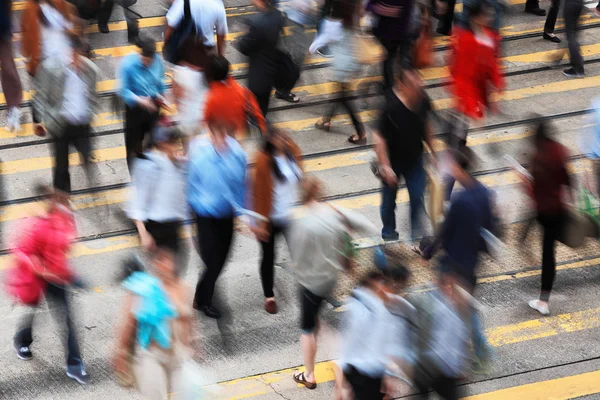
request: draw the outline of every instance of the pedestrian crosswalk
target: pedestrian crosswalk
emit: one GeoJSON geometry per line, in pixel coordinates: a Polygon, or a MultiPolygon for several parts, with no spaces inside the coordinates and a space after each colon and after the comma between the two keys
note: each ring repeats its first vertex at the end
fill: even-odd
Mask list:
{"type": "MultiPolygon", "coordinates": [[[[594,338],[600,328],[600,308],[596,308],[597,277],[600,270],[600,245],[591,241],[579,249],[557,248],[558,300],[551,316],[539,319],[525,306],[539,291],[540,235],[535,229],[526,243],[517,238],[532,207],[518,185],[520,179],[499,160],[506,153],[525,163],[530,153],[530,124],[536,114],[547,115],[556,125],[556,136],[570,148],[569,175],[575,183],[588,181],[595,168],[585,157],[586,129],[591,127],[586,111],[600,91],[600,20],[590,15],[582,15],[581,49],[586,61],[586,79],[568,80],[550,66],[568,65],[568,53],[541,39],[544,19],[520,15],[525,0],[510,0],[514,12],[505,18],[502,64],[508,88],[492,100],[502,111],[473,126],[467,144],[478,158],[477,179],[497,193],[505,213],[510,253],[505,260],[484,260],[478,281],[487,337],[500,356],[490,376],[464,381],[470,395],[464,400],[547,399],[563,400],[587,396],[600,396],[600,374],[591,367],[576,367],[600,356],[594,338]],[[547,375],[531,375],[537,367],[550,370],[547,375]],[[557,370],[566,361],[574,363],[572,369],[557,370]]],[[[76,189],[72,199],[80,234],[69,257],[79,273],[91,282],[92,291],[73,294],[83,313],[87,352],[91,354],[90,369],[98,381],[84,390],[67,386],[49,372],[50,380],[61,384],[55,389],[61,398],[132,398],[132,394],[117,387],[110,377],[109,355],[123,292],[115,281],[120,262],[139,247],[139,239],[122,214],[129,194],[122,129],[123,115],[113,110],[112,99],[119,87],[114,71],[123,56],[138,50],[126,40],[127,22],[119,19],[109,24],[111,35],[101,35],[93,22],[86,29],[102,79],[97,86],[103,108],[93,123],[95,134],[92,161],[99,171],[97,188],[87,189],[79,173],[82,162],[78,154],[71,154],[69,159],[76,189]]],[[[323,310],[322,344],[316,370],[319,387],[310,393],[290,379],[302,361],[298,341],[298,313],[293,274],[286,252],[278,253],[278,292],[283,308],[279,316],[264,316],[257,274],[261,254],[249,229],[239,222],[230,268],[223,277],[234,322],[214,324],[205,320],[194,321],[193,355],[216,374],[211,389],[217,390],[220,399],[330,398],[335,377],[336,335],[345,308],[323,310]]],[[[378,183],[367,166],[373,154],[372,146],[346,147],[343,134],[351,131],[350,119],[344,115],[335,116],[330,134],[313,129],[326,106],[340,95],[340,87],[330,81],[329,59],[313,55],[306,59],[302,79],[294,91],[302,100],[293,106],[274,99],[269,116],[275,125],[288,131],[305,153],[304,170],[325,182],[328,203],[360,212],[380,227],[378,183]]],[[[24,85],[24,121],[21,132],[14,134],[0,127],[0,176],[5,197],[0,202],[0,273],[11,267],[13,260],[6,254],[23,218],[38,213],[40,208],[29,190],[36,181],[50,181],[53,164],[47,138],[36,138],[29,118],[33,90],[25,71],[23,58],[15,54],[24,85]]],[[[453,106],[446,59],[451,38],[435,37],[436,65],[420,71],[435,109],[442,115],[453,106]]],[[[350,85],[361,109],[357,116],[374,128],[381,110],[379,67],[371,67],[350,85]]],[[[248,64],[233,44],[244,32],[243,19],[256,13],[252,5],[236,6],[225,0],[230,24],[227,52],[233,74],[243,83],[248,64]]],[[[432,290],[435,264],[425,265],[410,251],[408,243],[400,243],[413,274],[411,296],[432,290]]],[[[162,50],[165,19],[157,7],[138,4],[131,9],[140,14],[139,25],[143,33],[157,40],[157,50],[162,50]]],[[[40,362],[50,365],[57,355],[49,352],[30,366],[10,365],[1,373],[3,382],[21,382],[24,374],[32,376],[40,362]]],[[[8,344],[19,313],[0,295],[0,319],[11,322],[0,326],[0,342],[8,344]]],[[[189,246],[192,261],[185,278],[194,285],[199,263],[192,245],[195,232],[191,219],[181,234],[189,246]]],[[[405,229],[409,197],[405,185],[400,187],[397,197],[399,220],[405,229]]],[[[26,394],[12,384],[7,392],[0,384],[0,398],[48,398],[26,394]]],[[[366,255],[379,237],[356,242],[366,255]]],[[[25,1],[14,1],[13,10],[17,15],[25,8],[25,1]]],[[[397,396],[409,396],[413,389],[399,385],[397,396]]],[[[435,150],[445,150],[443,137],[436,137],[435,150]]],[[[51,338],[43,337],[39,349],[42,354],[51,338]]],[[[7,108],[4,93],[0,93],[0,109],[7,108]]],[[[12,39],[18,47],[22,38],[17,32],[12,39]]],[[[14,356],[0,350],[0,360],[14,356]]],[[[557,24],[557,33],[564,27],[561,19],[557,24]]],[[[436,134],[445,128],[436,122],[436,134]]]]}

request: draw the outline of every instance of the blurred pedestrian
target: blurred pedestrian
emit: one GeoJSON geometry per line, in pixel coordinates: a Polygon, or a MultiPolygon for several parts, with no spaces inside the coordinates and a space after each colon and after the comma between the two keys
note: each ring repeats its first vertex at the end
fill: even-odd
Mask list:
{"type": "Polygon", "coordinates": [[[451,273],[443,272],[439,274],[436,290],[429,293],[418,304],[419,320],[418,325],[417,362],[414,373],[414,385],[420,393],[416,396],[420,399],[428,399],[430,390],[434,391],[442,398],[446,400],[457,400],[461,397],[457,385],[459,381],[466,371],[469,333],[467,321],[469,316],[468,312],[467,301],[456,284],[456,279],[451,273]]]}
{"type": "Polygon", "coordinates": [[[389,360],[389,349],[390,336],[397,334],[392,329],[390,314],[385,304],[387,297],[387,290],[382,272],[376,271],[370,273],[363,279],[358,288],[354,290],[347,304],[347,309],[345,313],[345,326],[342,331],[341,338],[341,354],[338,363],[344,374],[344,378],[352,388],[354,400],[369,400],[384,399],[384,393],[382,392],[383,380],[389,360]]]}
{"type": "Polygon", "coordinates": [[[554,43],[560,43],[561,39],[557,36],[554,33],[556,21],[560,8],[560,0],[552,0],[550,8],[548,12],[543,32],[543,39],[550,41],[554,43]]]}
{"type": "Polygon", "coordinates": [[[115,0],[70,0],[70,2],[76,6],[79,16],[84,19],[88,20],[97,18],[98,24],[98,31],[105,34],[109,33],[108,22],[111,16],[114,6],[115,0]]]}
{"type": "Polygon", "coordinates": [[[197,138],[190,144],[187,199],[195,215],[199,255],[205,265],[205,270],[197,285],[193,304],[195,309],[202,311],[208,317],[218,319],[222,314],[211,304],[216,282],[227,260],[234,233],[234,217],[240,213],[245,197],[245,188],[247,161],[246,155],[238,142],[232,137],[235,124],[228,120],[226,114],[215,113],[206,116],[210,136],[197,138]]]}
{"type": "Polygon", "coordinates": [[[229,75],[230,67],[229,61],[224,56],[217,56],[211,59],[209,67],[207,71],[209,83],[209,90],[206,95],[205,119],[209,118],[216,113],[222,115],[227,114],[226,119],[234,125],[234,138],[241,139],[246,137],[251,134],[251,129],[256,128],[262,133],[267,132],[267,124],[254,95],[251,91],[238,83],[234,78],[229,75]]]}
{"type": "Polygon", "coordinates": [[[56,58],[65,64],[70,63],[71,53],[70,35],[81,36],[81,26],[78,25],[76,8],[65,0],[28,0],[21,16],[21,32],[22,38],[21,53],[26,60],[27,71],[31,76],[35,76],[38,65],[48,58],[56,58]]]}
{"type": "Polygon", "coordinates": [[[397,57],[400,68],[405,68],[410,67],[411,41],[412,41],[410,28],[415,0],[369,0],[366,7],[367,11],[373,13],[376,21],[373,29],[373,33],[378,39],[387,52],[387,57],[383,64],[383,69],[384,87],[387,88],[394,86],[394,68],[397,57]]]}
{"type": "Polygon", "coordinates": [[[170,249],[158,247],[153,256],[153,273],[136,272],[123,283],[128,293],[121,316],[123,321],[117,337],[117,346],[113,361],[114,368],[122,382],[131,383],[134,379],[136,387],[144,398],[150,400],[162,400],[168,398],[170,393],[177,393],[182,389],[178,387],[182,382],[182,368],[185,361],[190,355],[190,335],[192,311],[188,303],[190,291],[188,286],[176,273],[175,257],[170,249]]]}
{"type": "Polygon", "coordinates": [[[35,133],[42,136],[46,130],[53,139],[52,143],[55,159],[53,175],[53,182],[56,189],[69,194],[72,188],[69,170],[69,145],[73,145],[81,155],[89,185],[93,186],[95,179],[92,169],[91,154],[91,125],[99,106],[96,86],[98,79],[98,70],[91,60],[85,57],[88,50],[78,37],[71,37],[71,61],[66,65],[55,58],[45,60],[38,68],[35,83],[34,107],[35,133]]]}
{"type": "Polygon", "coordinates": [[[159,108],[164,105],[164,95],[166,88],[164,80],[164,63],[156,53],[156,43],[148,38],[140,38],[137,44],[141,50],[141,54],[135,53],[126,56],[120,64],[117,76],[120,80],[120,88],[119,93],[125,104],[125,141],[128,167],[131,172],[132,162],[137,154],[143,153],[143,142],[146,134],[150,134],[156,125],[159,114],[159,108]]]}
{"type": "Polygon", "coordinates": [[[254,4],[259,11],[257,15],[248,18],[249,32],[240,39],[238,45],[238,50],[249,58],[248,77],[248,88],[254,93],[263,114],[266,118],[270,98],[273,88],[277,86],[276,97],[295,103],[299,101],[298,97],[288,91],[294,86],[299,74],[299,70],[289,55],[283,52],[278,45],[286,19],[283,13],[276,8],[276,0],[254,0],[254,4]]]}
{"type": "MultiPolygon", "coordinates": [[[[185,196],[187,166],[185,161],[178,156],[182,146],[180,132],[174,127],[157,127],[152,135],[154,150],[140,154],[133,164],[132,177],[132,191],[127,210],[128,216],[134,221],[139,234],[142,247],[149,252],[159,247],[169,249],[175,256],[184,257],[187,251],[180,238],[180,230],[184,221],[188,216],[188,208],[185,196]]],[[[178,258],[178,267],[185,268],[185,259],[178,258]]]]}
{"type": "Polygon", "coordinates": [[[266,138],[264,146],[255,156],[254,171],[252,182],[252,207],[253,211],[263,216],[265,220],[256,221],[252,229],[262,248],[262,256],[260,272],[265,299],[264,309],[271,314],[277,313],[277,306],[273,289],[274,283],[275,237],[281,234],[287,239],[292,215],[292,208],[298,199],[297,189],[303,175],[300,150],[287,134],[276,129],[272,129],[266,138]]]}
{"type": "Polygon", "coordinates": [[[395,211],[399,175],[404,176],[410,197],[410,213],[412,238],[417,237],[421,226],[421,215],[424,210],[423,203],[423,198],[425,187],[425,171],[423,165],[423,140],[431,150],[432,157],[437,158],[434,148],[429,117],[431,110],[431,102],[422,87],[422,81],[418,73],[413,70],[400,70],[397,75],[395,86],[387,97],[387,101],[383,112],[380,117],[378,129],[375,135],[375,149],[379,165],[379,171],[383,182],[381,210],[381,218],[383,223],[382,236],[384,240],[396,240],[400,237],[396,229],[395,211]]]}
{"type": "Polygon", "coordinates": [[[341,255],[344,251],[344,238],[350,230],[367,236],[376,235],[377,228],[366,218],[359,214],[327,205],[319,202],[321,195],[321,183],[313,177],[305,177],[302,186],[300,217],[292,221],[290,227],[290,252],[298,281],[302,287],[301,292],[301,332],[300,341],[304,360],[305,372],[294,374],[293,378],[297,383],[312,389],[316,388],[315,361],[317,346],[318,316],[321,305],[324,299],[330,296],[340,273],[344,268],[341,255]]]}
{"type": "MultiPolygon", "coordinates": [[[[457,153],[449,163],[451,174],[459,183],[463,189],[452,200],[441,231],[441,242],[445,253],[441,261],[441,270],[451,272],[457,279],[457,284],[464,288],[469,294],[473,294],[477,283],[477,269],[479,262],[479,253],[486,250],[486,245],[482,236],[483,229],[491,232],[495,230],[492,209],[492,200],[490,191],[468,172],[469,160],[465,154],[457,153]]],[[[491,361],[492,351],[484,335],[484,331],[477,310],[473,309],[472,314],[472,340],[477,363],[475,369],[479,371],[484,371],[491,361]]]]}
{"type": "Polygon", "coordinates": [[[219,0],[175,0],[171,6],[166,16],[168,25],[164,35],[166,44],[174,33],[189,18],[195,24],[196,30],[183,39],[179,46],[176,60],[167,60],[176,63],[173,67],[173,92],[181,125],[182,132],[188,137],[192,137],[198,133],[199,125],[204,114],[205,96],[208,89],[208,84],[205,72],[209,66],[211,59],[216,56],[223,56],[225,51],[225,38],[228,32],[227,20],[224,4],[219,0]]]}
{"type": "MultiPolygon", "coordinates": [[[[452,83],[449,89],[453,95],[455,100],[454,108],[455,112],[452,130],[449,140],[449,146],[461,153],[466,146],[468,128],[474,121],[480,121],[486,116],[486,109],[491,107],[493,91],[501,91],[504,87],[504,79],[500,71],[499,50],[499,33],[490,28],[491,20],[491,9],[481,1],[471,7],[468,16],[468,24],[463,28],[457,28],[449,63],[452,83]]],[[[449,200],[454,184],[451,176],[447,178],[446,200],[449,200]]]]}
{"type": "Polygon", "coordinates": [[[573,201],[574,197],[570,189],[571,183],[566,166],[568,151],[564,146],[551,138],[549,124],[540,120],[535,129],[535,151],[531,165],[532,182],[521,174],[523,184],[535,203],[538,214],[537,218],[543,230],[542,247],[542,259],[541,292],[539,299],[530,301],[529,306],[544,315],[549,315],[549,300],[556,273],[555,243],[561,236],[567,216],[567,206],[566,201],[573,201]]]}
{"type": "Polygon", "coordinates": [[[572,78],[585,78],[584,67],[584,63],[578,39],[579,22],[579,18],[584,7],[583,0],[565,0],[564,15],[566,33],[570,58],[571,67],[563,72],[565,76],[572,78]]]}
{"type": "MultiPolygon", "coordinates": [[[[327,20],[326,28],[316,39],[310,47],[310,52],[314,54],[317,50],[326,46],[332,51],[333,57],[334,80],[340,86],[342,95],[339,101],[348,112],[357,133],[348,138],[349,142],[355,144],[366,144],[366,132],[364,126],[358,117],[349,97],[352,91],[352,83],[361,71],[361,66],[357,61],[357,57],[360,50],[357,43],[357,29],[359,25],[359,16],[360,8],[355,0],[347,0],[343,2],[339,0],[341,20],[327,20]]],[[[331,127],[331,121],[335,113],[337,103],[333,102],[321,121],[316,123],[315,127],[320,130],[329,131],[331,127]]]]}
{"type": "Polygon", "coordinates": [[[0,3],[0,83],[6,98],[7,107],[6,128],[7,132],[17,133],[20,129],[20,104],[22,100],[22,87],[21,82],[14,60],[14,55],[12,43],[12,0],[2,0],[0,3]]]}
{"type": "MultiPolygon", "coordinates": [[[[66,373],[68,377],[75,380],[81,384],[87,383],[88,377],[82,358],[73,320],[73,316],[68,293],[68,288],[74,285],[81,286],[81,282],[77,277],[75,272],[69,265],[68,256],[73,241],[76,237],[76,230],[74,217],[68,206],[68,197],[58,193],[49,187],[39,186],[36,190],[36,194],[45,200],[45,209],[43,214],[27,221],[22,236],[12,252],[20,269],[24,268],[32,272],[41,282],[46,299],[52,303],[50,308],[54,313],[59,326],[66,328],[65,346],[67,350],[67,364],[66,373]]],[[[32,353],[30,347],[33,342],[32,327],[37,307],[22,320],[19,330],[14,337],[14,347],[18,357],[23,360],[32,360],[32,353]]]]}

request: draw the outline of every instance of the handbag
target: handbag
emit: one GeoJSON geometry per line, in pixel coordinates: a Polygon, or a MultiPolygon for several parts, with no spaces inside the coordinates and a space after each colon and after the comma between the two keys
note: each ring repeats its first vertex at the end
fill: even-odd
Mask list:
{"type": "Polygon", "coordinates": [[[330,204],[328,204],[340,217],[346,229],[342,234],[340,239],[341,243],[341,250],[339,250],[340,257],[342,265],[346,271],[350,271],[352,264],[352,259],[357,255],[357,250],[353,243],[352,237],[349,232],[350,232],[351,228],[350,224],[346,216],[336,208],[330,204]]]}
{"type": "Polygon", "coordinates": [[[387,57],[387,52],[385,49],[374,36],[362,33],[356,35],[357,47],[357,57],[356,62],[363,65],[371,65],[383,62],[387,57]]]}
{"type": "Polygon", "coordinates": [[[189,40],[202,40],[202,32],[198,32],[198,28],[191,15],[190,4],[190,0],[184,0],[184,16],[181,22],[173,31],[170,37],[165,42],[163,48],[163,56],[164,60],[173,64],[177,64],[182,59],[182,48],[189,43],[189,40]]]}
{"type": "Polygon", "coordinates": [[[30,306],[34,306],[38,305],[44,296],[46,288],[46,281],[34,273],[33,268],[34,261],[28,256],[18,251],[16,255],[15,265],[6,273],[5,282],[6,290],[11,297],[21,304],[30,306]]]}

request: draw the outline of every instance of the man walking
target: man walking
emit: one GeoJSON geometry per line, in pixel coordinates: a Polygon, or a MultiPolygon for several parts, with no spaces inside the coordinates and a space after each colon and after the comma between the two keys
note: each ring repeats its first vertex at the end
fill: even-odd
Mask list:
{"type": "Polygon", "coordinates": [[[206,119],[210,133],[208,137],[200,137],[191,143],[189,154],[188,187],[187,195],[188,201],[196,217],[198,246],[200,256],[205,265],[205,271],[197,285],[193,304],[194,308],[211,318],[220,318],[221,313],[211,305],[216,282],[226,262],[234,234],[234,217],[241,209],[245,196],[246,165],[247,161],[246,155],[238,142],[232,137],[235,125],[220,111],[228,108],[227,98],[220,98],[214,108],[214,112],[207,112],[206,119]]]}
{"type": "Polygon", "coordinates": [[[121,81],[120,95],[125,103],[125,141],[128,167],[131,172],[132,162],[136,155],[143,153],[143,142],[145,135],[150,133],[155,126],[158,119],[160,106],[164,103],[163,95],[166,89],[164,78],[164,63],[156,53],[156,45],[151,39],[142,38],[137,42],[142,54],[134,53],[126,56],[121,63],[118,75],[121,81]]]}
{"type": "Polygon", "coordinates": [[[17,132],[20,127],[20,110],[19,106],[22,99],[22,85],[15,65],[12,44],[12,31],[11,27],[12,9],[12,4],[11,0],[0,0],[0,82],[5,95],[8,108],[6,127],[7,131],[12,132],[17,132]]]}
{"type": "Polygon", "coordinates": [[[382,234],[383,240],[396,240],[400,237],[396,229],[395,213],[396,205],[396,196],[398,188],[398,176],[404,176],[409,193],[412,237],[415,238],[419,233],[421,213],[423,209],[423,197],[425,186],[425,171],[423,165],[423,140],[427,143],[433,156],[437,157],[432,146],[432,137],[431,128],[428,118],[431,108],[430,100],[422,89],[422,80],[415,70],[400,70],[397,76],[395,85],[387,97],[387,103],[380,118],[378,130],[375,134],[375,149],[379,164],[379,171],[383,182],[381,216],[383,224],[382,234]]]}
{"type": "Polygon", "coordinates": [[[564,15],[567,41],[570,56],[571,68],[564,71],[564,75],[571,78],[581,78],[585,77],[583,59],[578,39],[578,22],[584,6],[583,4],[583,0],[566,0],[565,2],[564,15]]]}
{"type": "Polygon", "coordinates": [[[71,190],[71,186],[69,170],[69,145],[73,144],[82,156],[88,180],[91,184],[90,165],[91,148],[90,139],[90,126],[98,106],[96,86],[97,80],[97,70],[95,65],[83,55],[86,51],[79,37],[72,37],[72,44],[73,50],[72,61],[65,67],[63,63],[56,59],[47,59],[39,68],[34,82],[36,93],[34,97],[34,120],[40,122],[35,125],[36,134],[43,135],[46,130],[53,138],[55,161],[53,180],[55,189],[68,194],[71,190]]]}

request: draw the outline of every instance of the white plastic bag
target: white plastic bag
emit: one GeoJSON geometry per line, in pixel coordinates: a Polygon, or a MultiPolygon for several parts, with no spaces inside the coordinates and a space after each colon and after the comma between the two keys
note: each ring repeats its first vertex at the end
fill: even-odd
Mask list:
{"type": "Polygon", "coordinates": [[[205,400],[218,398],[218,388],[214,380],[212,373],[207,369],[201,366],[190,358],[188,358],[183,363],[177,384],[176,390],[172,399],[179,400],[205,400]]]}

